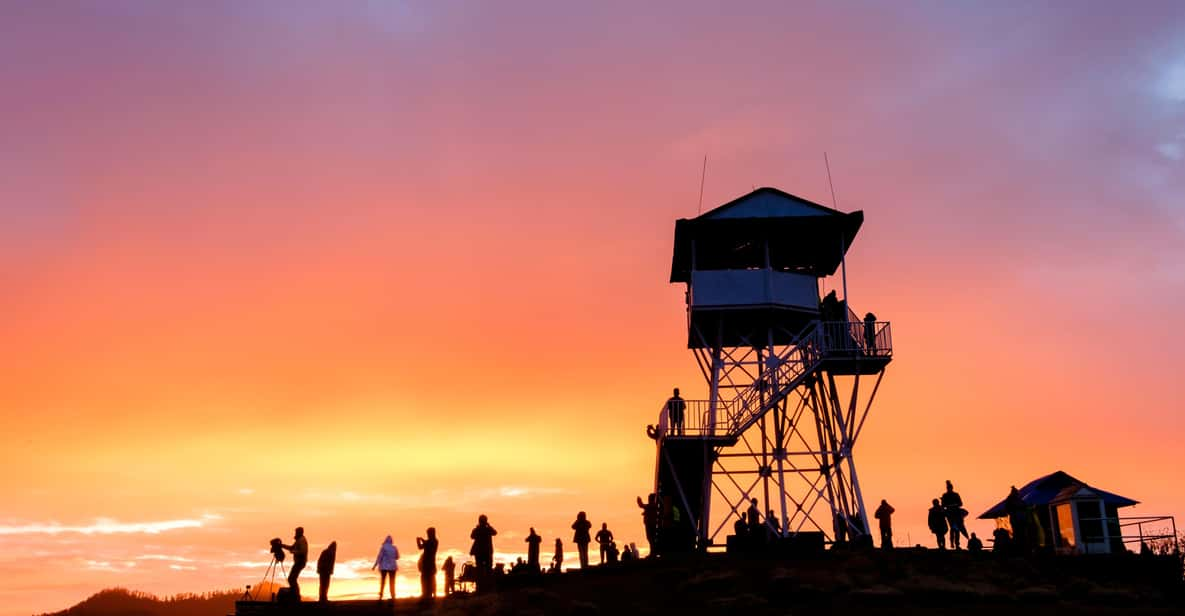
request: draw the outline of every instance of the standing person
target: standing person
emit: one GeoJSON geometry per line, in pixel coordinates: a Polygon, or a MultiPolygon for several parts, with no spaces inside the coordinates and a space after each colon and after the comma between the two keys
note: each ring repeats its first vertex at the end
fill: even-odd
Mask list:
{"type": "Polygon", "coordinates": [[[307,540],[304,535],[304,531],[303,527],[297,527],[294,532],[294,539],[293,544],[281,546],[293,553],[293,564],[288,577],[288,582],[296,601],[300,601],[300,589],[298,581],[298,577],[300,573],[307,564],[308,552],[308,545],[307,540]]]}
{"type": "Polygon", "coordinates": [[[666,406],[667,413],[670,418],[671,430],[671,435],[682,435],[685,409],[686,408],[685,401],[681,398],[679,388],[674,388],[672,397],[667,401],[666,406]]]}
{"type": "Polygon", "coordinates": [[[864,318],[864,327],[865,349],[867,355],[877,355],[876,342],[876,317],[872,312],[867,312],[864,318]]]}
{"type": "Polygon", "coordinates": [[[607,529],[607,523],[603,523],[601,529],[595,534],[595,539],[599,546],[599,550],[600,564],[604,564],[611,548],[613,541],[613,533],[607,529]]]}
{"type": "Polygon", "coordinates": [[[453,560],[452,556],[448,556],[444,562],[442,567],[445,578],[445,595],[447,596],[452,594],[455,590],[455,563],[453,560]]]}
{"type": "Polygon", "coordinates": [[[384,586],[389,584],[391,601],[395,600],[395,575],[398,569],[399,552],[393,542],[392,536],[388,535],[381,546],[372,569],[372,572],[377,567],[380,571],[380,587],[379,600],[381,601],[383,597],[384,586]]]}
{"type": "Polygon", "coordinates": [[[555,543],[554,553],[551,565],[551,570],[555,572],[561,572],[561,569],[564,558],[564,554],[561,539],[557,537],[555,543]]]}
{"type": "Polygon", "coordinates": [[[758,502],[756,498],[752,498],[746,514],[749,534],[755,541],[764,536],[761,526],[760,517],[760,513],[758,507],[758,502]]]}
{"type": "Polygon", "coordinates": [[[579,512],[576,520],[571,527],[574,531],[573,542],[577,545],[579,556],[579,560],[581,569],[587,568],[588,564],[588,547],[591,542],[591,524],[587,519],[586,512],[579,512]]]}
{"type": "Polygon", "coordinates": [[[846,515],[842,511],[837,511],[833,521],[833,527],[835,535],[835,539],[834,544],[839,545],[846,544],[847,540],[848,523],[846,515]]]}
{"type": "Polygon", "coordinates": [[[471,532],[472,546],[469,554],[474,556],[477,569],[482,574],[490,573],[493,566],[493,552],[492,537],[497,535],[497,531],[489,524],[487,516],[483,514],[479,516],[477,525],[471,532]]]}
{"type": "Polygon", "coordinates": [[[435,597],[436,591],[435,577],[436,573],[436,557],[438,546],[438,541],[436,537],[436,530],[433,526],[426,529],[427,539],[416,537],[417,548],[422,550],[419,562],[419,569],[421,577],[422,600],[429,601],[435,597]]]}
{"type": "Polygon", "coordinates": [[[963,502],[960,495],[954,491],[952,482],[948,479],[945,483],[946,489],[941,498],[941,502],[947,518],[950,534],[950,544],[953,549],[957,550],[961,549],[960,542],[960,536],[965,537],[967,533],[963,525],[963,502]]]}
{"type": "Polygon", "coordinates": [[[649,553],[654,553],[659,524],[658,500],[656,493],[650,493],[645,503],[637,496],[637,506],[642,509],[643,522],[646,536],[649,547],[649,553]]]}
{"type": "Polygon", "coordinates": [[[939,549],[946,549],[945,539],[948,529],[948,525],[945,511],[942,507],[938,498],[932,500],[932,506],[928,513],[928,526],[931,532],[935,534],[939,549]]]}
{"type": "Polygon", "coordinates": [[[528,545],[528,555],[527,566],[529,570],[536,573],[540,571],[539,556],[542,537],[536,533],[535,529],[531,527],[528,535],[524,540],[528,545]]]}
{"type": "Polygon", "coordinates": [[[884,498],[873,516],[878,520],[881,539],[881,545],[882,549],[892,549],[892,534],[891,517],[895,510],[884,498]]]}
{"type": "Polygon", "coordinates": [[[336,542],[332,541],[320,554],[317,563],[317,572],[319,576],[319,602],[326,602],[332,574],[334,572],[336,556],[336,542]]]}
{"type": "Polygon", "coordinates": [[[1005,501],[1005,509],[1008,514],[1012,533],[1009,545],[1014,549],[1024,551],[1028,543],[1028,535],[1026,526],[1028,522],[1026,514],[1027,506],[1016,487],[1012,486],[1010,492],[1005,501]]]}

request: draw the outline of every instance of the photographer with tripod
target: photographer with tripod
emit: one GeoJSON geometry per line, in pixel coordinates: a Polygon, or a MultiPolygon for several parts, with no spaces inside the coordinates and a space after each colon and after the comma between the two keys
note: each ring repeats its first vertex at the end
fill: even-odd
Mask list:
{"type": "Polygon", "coordinates": [[[304,535],[304,531],[303,527],[297,527],[295,531],[293,544],[289,545],[282,545],[282,548],[290,551],[293,556],[293,564],[287,579],[294,599],[300,601],[300,589],[298,581],[298,577],[300,573],[307,564],[308,552],[308,544],[304,535]]]}

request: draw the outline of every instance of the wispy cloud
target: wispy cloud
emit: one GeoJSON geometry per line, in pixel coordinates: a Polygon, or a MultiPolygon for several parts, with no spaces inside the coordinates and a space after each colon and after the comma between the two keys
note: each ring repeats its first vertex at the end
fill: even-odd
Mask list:
{"type": "Polygon", "coordinates": [[[191,563],[195,560],[186,557],[157,554],[146,554],[135,557],[135,560],[142,561],[163,561],[181,563],[191,563]]]}
{"type": "Polygon", "coordinates": [[[206,514],[198,518],[143,522],[123,522],[108,518],[97,518],[89,525],[64,525],[56,522],[10,525],[0,525],[0,535],[49,535],[72,534],[95,535],[130,534],[157,534],[178,529],[201,528],[211,522],[220,520],[221,516],[214,514],[206,514]]]}
{"type": "Polygon", "coordinates": [[[519,499],[535,497],[573,494],[571,490],[556,487],[513,485],[459,490],[433,490],[424,494],[387,494],[350,491],[328,492],[313,490],[306,491],[303,496],[307,501],[388,505],[398,507],[418,508],[425,507],[453,507],[502,499],[519,499]]]}

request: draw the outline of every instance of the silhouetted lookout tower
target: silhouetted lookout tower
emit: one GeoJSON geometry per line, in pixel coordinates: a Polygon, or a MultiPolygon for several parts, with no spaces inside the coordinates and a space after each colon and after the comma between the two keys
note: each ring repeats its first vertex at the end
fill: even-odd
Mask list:
{"type": "Polygon", "coordinates": [[[851,453],[892,354],[889,324],[870,315],[858,316],[847,303],[845,256],[863,222],[863,212],[844,213],[766,186],[692,219],[677,220],[670,282],[687,284],[688,342],[707,384],[707,399],[686,400],[682,432],[673,428],[664,403],[654,435],[657,443],[655,491],[687,513],[682,520],[701,548],[718,545],[721,530],[728,532],[756,497],[766,532],[786,537],[808,531],[832,539],[841,527],[848,537],[868,532],[867,517],[851,453]],[[832,277],[836,291],[820,296],[826,278],[832,277]],[[859,381],[875,377],[871,387],[859,381]]]}

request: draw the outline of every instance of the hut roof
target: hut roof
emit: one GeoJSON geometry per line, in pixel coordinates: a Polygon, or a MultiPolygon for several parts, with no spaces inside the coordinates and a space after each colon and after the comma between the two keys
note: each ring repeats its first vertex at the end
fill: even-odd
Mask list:
{"type": "MultiPolygon", "coordinates": [[[[1031,506],[1047,505],[1058,497],[1072,495],[1084,488],[1094,492],[1105,504],[1120,507],[1135,505],[1138,501],[1099,489],[1089,485],[1060,470],[1038,478],[1018,489],[1020,495],[1025,504],[1031,506]]],[[[1004,499],[977,517],[981,519],[993,519],[1007,515],[1004,499]]]]}

